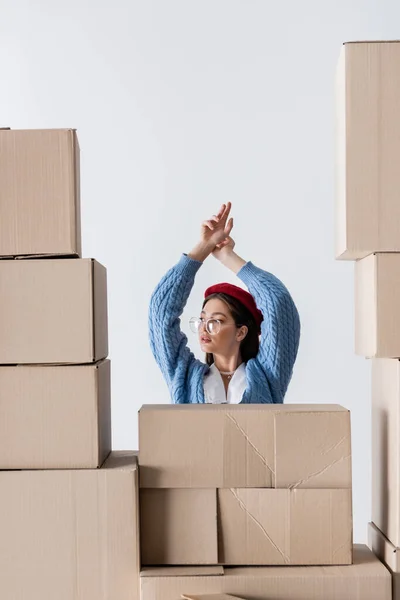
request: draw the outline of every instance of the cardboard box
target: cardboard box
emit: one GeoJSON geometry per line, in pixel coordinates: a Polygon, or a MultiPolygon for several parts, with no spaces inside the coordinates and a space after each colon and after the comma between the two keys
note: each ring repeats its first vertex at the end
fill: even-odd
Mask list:
{"type": "Polygon", "coordinates": [[[395,546],[400,547],[400,361],[396,359],[373,359],[372,364],[372,513],[373,522],[390,540],[395,546]]]}
{"type": "Polygon", "coordinates": [[[2,508],[0,515],[0,598],[10,600],[24,599],[35,600],[139,600],[138,501],[138,472],[135,454],[130,452],[113,452],[100,470],[0,471],[0,493],[2,508]]]}
{"type": "Polygon", "coordinates": [[[32,365],[0,367],[0,469],[30,469],[95,468],[103,464],[111,449],[110,360],[105,360],[92,365],[66,366],[40,366],[32,365]]]}
{"type": "Polygon", "coordinates": [[[0,130],[0,256],[63,255],[81,256],[81,239],[79,145],[75,130],[0,130]]]}
{"type": "Polygon", "coordinates": [[[108,351],[106,269],[95,260],[87,259],[34,259],[30,260],[0,260],[0,364],[47,363],[91,363],[106,358],[108,351]]]}
{"type": "Polygon", "coordinates": [[[315,567],[241,567],[237,568],[227,567],[179,567],[147,568],[142,570],[140,580],[141,600],[177,600],[181,595],[212,594],[224,593],[254,600],[337,600],[341,598],[348,600],[391,600],[391,577],[388,571],[365,545],[355,545],[354,550],[354,564],[349,566],[315,567]]]}
{"type": "Polygon", "coordinates": [[[141,469],[140,485],[144,488],[257,488],[351,488],[350,412],[339,405],[206,405],[144,405],[139,412],[139,461],[141,469]]]}
{"type": "Polygon", "coordinates": [[[143,565],[223,564],[228,565],[306,565],[352,564],[352,520],[351,489],[332,490],[328,489],[218,489],[144,489],[140,490],[141,516],[141,552],[143,565]]]}
{"type": "Polygon", "coordinates": [[[400,42],[395,42],[346,43],[342,48],[337,69],[336,94],[336,258],[353,260],[362,258],[373,252],[400,252],[400,172],[397,159],[400,153],[400,121],[398,117],[398,99],[400,95],[400,42]]]}
{"type": "Polygon", "coordinates": [[[393,600],[400,600],[400,549],[395,547],[372,522],[368,524],[368,544],[370,548],[388,569],[392,577],[392,596],[393,600]]]}
{"type": "Polygon", "coordinates": [[[400,313],[398,309],[400,301],[400,253],[393,254],[374,254],[355,263],[355,349],[357,354],[367,357],[400,358],[400,313]]]}

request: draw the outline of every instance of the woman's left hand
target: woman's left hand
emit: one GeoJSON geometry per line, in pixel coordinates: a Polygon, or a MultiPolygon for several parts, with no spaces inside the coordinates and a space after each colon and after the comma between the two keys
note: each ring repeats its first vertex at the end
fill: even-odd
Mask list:
{"type": "Polygon", "coordinates": [[[217,244],[212,252],[212,255],[219,260],[221,260],[225,257],[232,253],[235,246],[235,242],[231,236],[227,236],[221,243],[217,244]]]}

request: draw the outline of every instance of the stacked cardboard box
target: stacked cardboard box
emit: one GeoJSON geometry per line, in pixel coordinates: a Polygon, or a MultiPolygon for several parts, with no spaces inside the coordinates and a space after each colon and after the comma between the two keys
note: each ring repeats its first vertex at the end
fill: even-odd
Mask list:
{"type": "Polygon", "coordinates": [[[365,546],[354,546],[354,565],[352,539],[350,416],[348,411],[337,405],[198,405],[160,406],[143,406],[139,414],[140,517],[142,571],[141,576],[141,600],[176,600],[180,597],[197,598],[196,594],[213,594],[222,599],[225,593],[254,600],[340,598],[390,600],[390,575],[365,546]],[[369,584],[362,580],[368,572],[369,584]],[[331,568],[318,565],[338,565],[331,568]]]}
{"type": "MultiPolygon", "coordinates": [[[[399,434],[400,388],[399,384],[400,332],[400,314],[398,309],[400,298],[400,171],[398,163],[400,152],[400,42],[366,42],[344,44],[339,61],[337,83],[337,187],[336,258],[355,260],[355,352],[372,360],[372,523],[369,527],[369,543],[376,553],[398,577],[399,569],[393,558],[393,550],[400,547],[400,439],[399,434]]],[[[400,599],[400,593],[395,590],[395,597],[400,599]]]]}
{"type": "Polygon", "coordinates": [[[111,453],[110,363],[108,355],[106,270],[95,260],[81,258],[79,170],[79,147],[76,132],[72,130],[1,131],[0,137],[0,401],[0,597],[9,599],[58,600],[138,600],[137,460],[135,453],[111,453]]]}

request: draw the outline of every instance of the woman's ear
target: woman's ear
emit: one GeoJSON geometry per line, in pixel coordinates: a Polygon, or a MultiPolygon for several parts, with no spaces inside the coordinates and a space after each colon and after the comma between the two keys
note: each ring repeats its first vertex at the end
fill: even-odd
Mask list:
{"type": "Polygon", "coordinates": [[[238,331],[237,335],[237,339],[238,341],[242,341],[244,340],[248,332],[248,328],[249,327],[242,325],[238,331]]]}

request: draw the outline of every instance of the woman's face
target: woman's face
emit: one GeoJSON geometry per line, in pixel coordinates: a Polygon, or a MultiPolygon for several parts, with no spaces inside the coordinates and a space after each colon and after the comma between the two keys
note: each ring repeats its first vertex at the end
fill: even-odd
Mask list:
{"type": "Polygon", "coordinates": [[[199,329],[199,340],[201,348],[204,352],[216,354],[228,355],[236,350],[238,345],[244,338],[247,331],[247,327],[237,327],[228,307],[223,301],[217,298],[211,298],[205,305],[200,315],[200,317],[204,320],[199,329]],[[205,327],[205,321],[210,318],[220,321],[220,328],[218,333],[212,334],[207,331],[205,327]]]}

